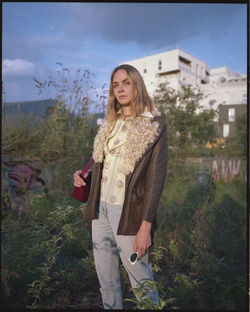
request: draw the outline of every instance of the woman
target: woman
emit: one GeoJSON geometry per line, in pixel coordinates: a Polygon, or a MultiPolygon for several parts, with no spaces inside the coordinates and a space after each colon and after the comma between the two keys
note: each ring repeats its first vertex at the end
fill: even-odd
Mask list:
{"type": "MultiPolygon", "coordinates": [[[[166,175],[167,159],[167,133],[165,119],[155,108],[148,94],[143,80],[137,69],[130,65],[124,64],[114,69],[111,78],[109,94],[108,108],[105,123],[100,127],[94,142],[93,155],[94,163],[92,170],[90,193],[85,212],[85,217],[92,221],[92,236],[95,265],[100,284],[103,303],[105,309],[122,309],[122,297],[119,266],[119,256],[128,274],[133,289],[144,280],[153,280],[151,263],[149,257],[149,252],[157,207],[162,191],[166,175]],[[130,257],[136,251],[138,256],[137,260],[132,264],[130,257]]],[[[74,185],[79,187],[86,184],[79,176],[80,170],[74,173],[74,185]]],[[[150,299],[158,305],[158,292],[150,290],[150,299]]]]}

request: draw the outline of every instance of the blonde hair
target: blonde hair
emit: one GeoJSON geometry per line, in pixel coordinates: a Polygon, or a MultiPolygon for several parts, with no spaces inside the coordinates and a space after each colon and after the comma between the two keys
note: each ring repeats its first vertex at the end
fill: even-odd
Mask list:
{"type": "Polygon", "coordinates": [[[134,67],[130,65],[126,64],[122,64],[114,69],[111,75],[109,93],[108,107],[107,111],[106,120],[109,121],[116,121],[119,116],[118,112],[122,107],[117,100],[114,95],[113,88],[113,79],[114,75],[118,70],[123,69],[126,71],[128,76],[132,82],[132,83],[136,89],[136,97],[132,100],[130,105],[131,109],[131,116],[136,117],[143,113],[146,108],[148,112],[152,112],[154,108],[154,105],[148,93],[144,82],[138,70],[134,67]]]}

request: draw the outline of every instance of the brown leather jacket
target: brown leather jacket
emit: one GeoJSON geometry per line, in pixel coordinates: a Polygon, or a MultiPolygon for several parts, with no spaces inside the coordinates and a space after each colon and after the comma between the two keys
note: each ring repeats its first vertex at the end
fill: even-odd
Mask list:
{"type": "MultiPolygon", "coordinates": [[[[156,212],[166,177],[167,161],[167,136],[166,117],[157,115],[149,121],[142,117],[139,121],[139,124],[135,124],[129,137],[130,138],[128,147],[130,155],[129,156],[134,164],[132,171],[126,175],[125,192],[125,198],[121,217],[118,228],[117,235],[136,235],[140,227],[142,220],[145,220],[154,223],[156,212]],[[136,145],[140,139],[144,148],[138,152],[136,145]],[[143,127],[146,129],[143,133],[143,127]],[[154,136],[150,135],[155,132],[154,136]]],[[[94,161],[92,172],[90,192],[85,212],[85,218],[89,220],[94,219],[98,208],[100,197],[100,192],[103,164],[103,151],[101,146],[106,137],[114,126],[107,124],[99,133],[99,138],[96,137],[94,145],[94,151],[101,150],[93,153],[94,161]]]]}

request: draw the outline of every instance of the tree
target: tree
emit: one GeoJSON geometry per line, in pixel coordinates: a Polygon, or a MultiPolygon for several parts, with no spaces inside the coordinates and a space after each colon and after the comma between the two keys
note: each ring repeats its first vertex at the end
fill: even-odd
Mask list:
{"type": "Polygon", "coordinates": [[[168,143],[171,149],[181,157],[186,156],[188,151],[204,147],[208,140],[211,142],[215,139],[215,128],[213,120],[215,116],[216,112],[215,110],[202,108],[199,103],[203,96],[199,89],[192,89],[189,87],[182,86],[180,90],[176,91],[168,86],[167,83],[161,83],[158,87],[154,95],[154,102],[161,112],[165,113],[168,130],[168,143]]]}
{"type": "Polygon", "coordinates": [[[237,117],[236,122],[236,129],[235,138],[238,143],[239,143],[240,147],[244,149],[246,152],[247,146],[247,114],[241,114],[241,115],[237,117]]]}
{"type": "Polygon", "coordinates": [[[235,132],[233,135],[226,138],[226,144],[225,151],[227,154],[236,155],[246,155],[247,149],[247,114],[243,113],[236,118],[235,125],[235,132]]]}

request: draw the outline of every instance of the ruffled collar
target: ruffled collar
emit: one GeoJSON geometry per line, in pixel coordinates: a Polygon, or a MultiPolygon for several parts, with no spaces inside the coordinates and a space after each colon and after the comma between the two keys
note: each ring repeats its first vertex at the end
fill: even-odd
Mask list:
{"type": "MultiPolygon", "coordinates": [[[[160,114],[157,109],[151,112],[144,111],[141,115],[136,118],[132,118],[131,124],[128,130],[127,137],[129,138],[124,145],[124,149],[125,153],[122,155],[123,161],[121,164],[121,168],[119,168],[122,173],[126,175],[133,172],[136,163],[143,155],[150,144],[153,143],[159,134],[159,125],[158,121],[154,121],[153,118],[160,115],[160,114]]],[[[95,139],[94,143],[93,154],[93,158],[96,163],[101,163],[104,159],[104,149],[105,143],[115,125],[115,122],[105,122],[100,128],[95,139]]]]}

